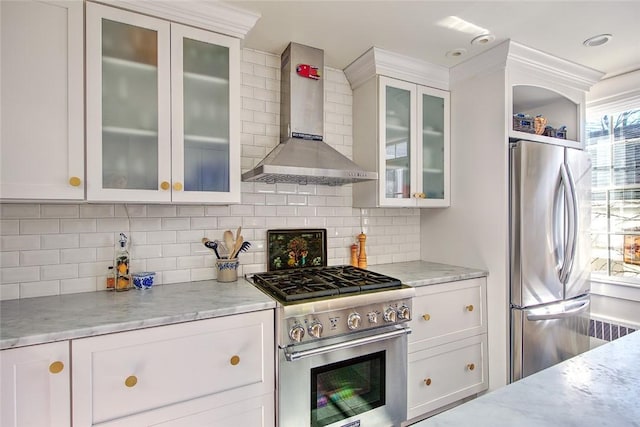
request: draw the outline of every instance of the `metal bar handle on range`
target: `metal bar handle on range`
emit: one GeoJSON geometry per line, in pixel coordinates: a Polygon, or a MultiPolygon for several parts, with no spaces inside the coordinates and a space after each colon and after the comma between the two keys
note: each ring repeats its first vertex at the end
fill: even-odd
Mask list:
{"type": "Polygon", "coordinates": [[[529,321],[550,320],[561,319],[574,316],[587,310],[590,305],[590,301],[586,300],[577,307],[563,312],[556,313],[534,314],[527,314],[527,320],[529,321]]]}
{"type": "Polygon", "coordinates": [[[411,329],[408,327],[403,328],[367,337],[356,339],[312,349],[290,352],[285,349],[285,357],[287,361],[295,361],[304,358],[327,353],[333,351],[350,348],[362,345],[378,342],[411,333],[411,329]]]}

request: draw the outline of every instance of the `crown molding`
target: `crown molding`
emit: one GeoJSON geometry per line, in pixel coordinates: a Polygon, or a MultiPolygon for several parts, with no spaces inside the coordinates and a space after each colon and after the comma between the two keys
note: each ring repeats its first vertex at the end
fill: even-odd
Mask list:
{"type": "Polygon", "coordinates": [[[451,82],[464,80],[483,73],[495,71],[501,69],[511,69],[537,75],[551,80],[566,87],[586,92],[603,77],[604,73],[543,52],[526,46],[511,40],[507,40],[494,47],[456,66],[451,69],[451,82]]]}
{"type": "Polygon", "coordinates": [[[249,11],[215,0],[102,0],[98,2],[108,5],[114,6],[144,14],[182,23],[188,25],[243,39],[253,27],[261,15],[257,13],[249,11]]]}
{"type": "Polygon", "coordinates": [[[353,90],[358,87],[375,75],[381,75],[444,90],[449,90],[449,69],[445,67],[440,66],[384,50],[376,47],[372,47],[362,55],[345,68],[344,72],[353,90]]]}

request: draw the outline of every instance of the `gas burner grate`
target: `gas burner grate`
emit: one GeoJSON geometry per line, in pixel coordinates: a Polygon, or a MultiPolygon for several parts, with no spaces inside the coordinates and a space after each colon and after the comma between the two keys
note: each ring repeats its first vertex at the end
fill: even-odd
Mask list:
{"type": "Polygon", "coordinates": [[[289,302],[297,302],[316,298],[352,294],[366,291],[390,289],[402,286],[400,280],[387,276],[351,266],[334,266],[330,267],[323,266],[254,274],[253,279],[255,285],[282,301],[289,302]]]}

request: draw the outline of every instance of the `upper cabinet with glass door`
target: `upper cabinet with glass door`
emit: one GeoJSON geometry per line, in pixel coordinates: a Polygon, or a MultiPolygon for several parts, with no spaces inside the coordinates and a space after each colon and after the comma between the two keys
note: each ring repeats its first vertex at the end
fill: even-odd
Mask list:
{"type": "Polygon", "coordinates": [[[354,207],[396,206],[401,207],[449,207],[449,92],[377,75],[354,90],[354,161],[364,167],[379,171],[379,180],[355,184],[353,192],[354,207]]]}
{"type": "Polygon", "coordinates": [[[87,199],[91,201],[237,203],[240,197],[239,105],[239,43],[237,39],[195,29],[144,15],[87,2],[86,30],[87,34],[86,62],[87,66],[87,199]]]}

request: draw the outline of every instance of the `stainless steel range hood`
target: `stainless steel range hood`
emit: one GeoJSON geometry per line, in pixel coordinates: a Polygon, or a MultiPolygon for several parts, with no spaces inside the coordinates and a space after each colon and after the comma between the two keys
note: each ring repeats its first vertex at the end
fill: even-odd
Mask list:
{"type": "Polygon", "coordinates": [[[271,183],[282,182],[303,184],[342,185],[355,182],[377,179],[378,173],[366,171],[323,141],[324,87],[323,81],[324,51],[295,43],[290,43],[281,56],[281,110],[280,143],[254,168],[242,174],[242,181],[255,181],[271,183]]]}

